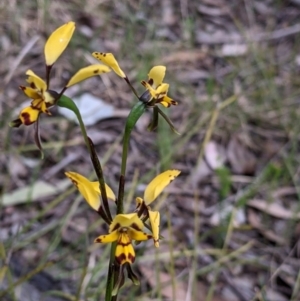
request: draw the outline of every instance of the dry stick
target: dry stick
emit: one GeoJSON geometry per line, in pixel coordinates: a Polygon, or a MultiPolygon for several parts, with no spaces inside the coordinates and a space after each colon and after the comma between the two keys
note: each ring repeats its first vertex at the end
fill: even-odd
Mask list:
{"type": "Polygon", "coordinates": [[[297,276],[296,282],[294,286],[294,288],[292,294],[291,301],[297,301],[297,296],[299,295],[300,289],[300,269],[297,276]]]}
{"type": "MultiPolygon", "coordinates": [[[[191,275],[193,275],[193,277],[191,280],[191,295],[193,298],[193,294],[196,293],[196,288],[195,286],[197,282],[197,280],[195,276],[196,274],[197,264],[198,258],[197,254],[197,250],[198,249],[194,248],[194,252],[192,260],[192,270],[191,275]]],[[[197,212],[196,208],[195,208],[194,213],[195,211],[194,218],[194,246],[197,246],[199,242],[199,237],[198,233],[200,233],[200,223],[199,214],[197,214],[197,212]]],[[[194,207],[196,207],[198,205],[200,201],[199,199],[199,195],[197,191],[195,191],[194,196],[195,201],[194,202],[194,207]]]]}
{"type": "Polygon", "coordinates": [[[14,61],[12,65],[9,69],[10,71],[6,76],[4,79],[4,83],[5,85],[9,82],[13,75],[15,71],[18,67],[21,62],[26,55],[33,47],[40,37],[39,35],[36,35],[32,37],[21,51],[17,57],[14,61]]]}
{"type": "MultiPolygon", "coordinates": [[[[170,266],[169,270],[172,281],[172,292],[173,300],[177,301],[176,300],[176,278],[174,262],[175,262],[174,257],[174,246],[173,241],[171,238],[169,241],[170,259],[170,266]]],[[[168,225],[168,229],[170,237],[172,237],[172,225],[170,221],[171,219],[170,212],[168,209],[166,212],[168,225]]]]}
{"type": "Polygon", "coordinates": [[[235,258],[246,252],[253,246],[254,242],[255,241],[249,241],[249,242],[238,249],[232,252],[227,255],[222,257],[215,262],[204,267],[197,271],[197,274],[198,276],[206,274],[211,271],[212,271],[226,263],[235,258]]]}
{"type": "MultiPolygon", "coordinates": [[[[220,104],[217,104],[217,105],[212,114],[210,122],[202,144],[200,152],[195,169],[196,170],[197,170],[203,159],[205,151],[205,148],[207,144],[210,140],[213,132],[221,110],[225,108],[237,99],[237,95],[233,95],[220,104]]],[[[213,295],[213,292],[216,282],[219,271],[215,276],[212,285],[211,285],[206,299],[207,301],[211,300],[211,299],[213,295]]],[[[223,249],[227,244],[228,237],[225,241],[223,249]]],[[[194,183],[195,185],[195,179],[192,179],[194,183]]],[[[229,228],[229,232],[231,230],[232,232],[232,228],[229,228]]]]}
{"type": "Polygon", "coordinates": [[[47,262],[39,266],[35,269],[30,272],[11,285],[5,290],[0,292],[0,298],[1,298],[11,291],[11,290],[29,279],[36,274],[40,272],[48,267],[52,266],[55,263],[53,262],[47,262]]]}
{"type": "MultiPolygon", "coordinates": [[[[224,250],[226,249],[232,233],[233,231],[233,224],[234,218],[236,214],[236,209],[235,207],[231,215],[230,220],[228,227],[228,231],[227,231],[225,239],[222,250],[224,250]]],[[[208,294],[207,295],[205,301],[210,301],[213,297],[214,291],[216,284],[220,271],[220,267],[217,268],[219,269],[216,269],[214,277],[211,285],[209,288],[208,294]]]]}
{"type": "MultiPolygon", "coordinates": [[[[273,273],[268,281],[270,282],[277,276],[281,269],[287,258],[291,256],[292,253],[294,253],[296,248],[297,248],[297,244],[295,244],[295,245],[290,251],[283,261],[273,273]]],[[[291,301],[295,301],[297,300],[292,298],[296,297],[298,296],[293,294],[295,294],[299,291],[300,287],[300,270],[297,277],[296,283],[293,290],[292,295],[291,301]]],[[[259,295],[261,291],[265,289],[266,285],[266,283],[255,295],[250,301],[252,301],[256,300],[258,293],[259,295]]]]}
{"type": "MultiPolygon", "coordinates": [[[[80,280],[76,294],[76,296],[75,301],[79,301],[82,290],[83,285],[86,275],[88,271],[88,254],[87,247],[84,249],[85,251],[83,255],[84,257],[84,262],[85,262],[80,279],[80,280]]],[[[86,245],[88,245],[88,237],[86,234],[86,245]]]]}
{"type": "MultiPolygon", "coordinates": [[[[203,142],[201,146],[200,153],[198,157],[196,166],[194,170],[194,171],[197,170],[203,159],[204,154],[206,145],[210,140],[215,127],[215,125],[219,116],[220,111],[227,107],[237,99],[237,95],[233,95],[227,99],[223,102],[217,105],[212,114],[212,116],[203,142]]],[[[195,181],[192,175],[191,179],[193,183],[193,185],[195,181]]]]}

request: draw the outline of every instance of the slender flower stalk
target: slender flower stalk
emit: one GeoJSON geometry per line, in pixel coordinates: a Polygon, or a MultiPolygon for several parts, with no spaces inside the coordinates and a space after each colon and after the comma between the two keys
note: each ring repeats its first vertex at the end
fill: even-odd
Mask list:
{"type": "Polygon", "coordinates": [[[146,108],[145,104],[141,102],[137,102],[130,112],[130,113],[127,118],[123,138],[122,160],[121,163],[121,174],[120,179],[118,196],[117,213],[120,214],[123,212],[123,207],[124,187],[124,181],[126,173],[126,169],[128,153],[130,138],[131,132],[135,125],[138,120],[146,110],[146,108]]]}

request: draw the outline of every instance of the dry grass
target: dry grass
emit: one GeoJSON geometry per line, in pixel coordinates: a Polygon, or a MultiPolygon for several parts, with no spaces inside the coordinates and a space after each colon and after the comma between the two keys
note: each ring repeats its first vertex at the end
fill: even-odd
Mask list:
{"type": "MultiPolygon", "coordinates": [[[[109,247],[92,244],[93,238],[107,230],[105,225],[82,200],[64,177],[64,171],[71,170],[91,175],[92,167],[78,127],[53,110],[53,117],[44,116],[41,121],[41,132],[46,158],[42,162],[33,140],[32,127],[10,129],[7,124],[18,114],[13,110],[26,100],[17,86],[25,84],[25,71],[30,68],[42,76],[44,72],[43,45],[50,32],[65,21],[74,20],[78,27],[70,46],[56,64],[51,83],[58,91],[77,69],[93,62],[92,51],[113,52],[139,92],[144,90],[138,81],[146,78],[149,68],[155,64],[166,64],[170,93],[180,104],[167,112],[182,136],[176,136],[161,122],[157,133],[148,133],[146,128],[151,116],[146,114],[133,132],[129,159],[127,186],[129,206],[133,206],[132,195],[141,195],[146,183],[160,170],[173,167],[182,170],[182,174],[158,203],[162,212],[161,230],[164,238],[158,251],[153,249],[151,243],[137,246],[138,257],[134,269],[141,276],[141,287],[132,287],[128,279],[119,300],[194,300],[235,301],[264,300],[279,301],[300,299],[300,238],[299,105],[299,19],[300,7],[297,1],[226,1],[219,0],[187,1],[110,1],[74,0],[63,3],[56,1],[12,1],[0,4],[1,33],[0,38],[1,81],[0,108],[1,116],[0,131],[0,182],[2,197],[0,228],[0,258],[6,275],[0,289],[0,300],[103,300],[109,247]],[[224,101],[234,95],[237,100],[219,111],[224,101]],[[48,185],[46,190],[37,184],[37,194],[32,193],[38,180],[48,185]]],[[[106,181],[116,190],[121,158],[120,140],[126,113],[135,101],[125,83],[112,73],[102,78],[90,79],[71,91],[72,96],[88,91],[114,106],[119,112],[112,118],[103,120],[88,128],[100,156],[104,160],[106,181]]]]}

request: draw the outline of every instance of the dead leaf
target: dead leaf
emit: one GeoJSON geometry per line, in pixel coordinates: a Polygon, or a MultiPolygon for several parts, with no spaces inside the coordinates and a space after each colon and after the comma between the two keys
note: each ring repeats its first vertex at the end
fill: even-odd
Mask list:
{"type": "Polygon", "coordinates": [[[233,173],[239,174],[252,175],[255,173],[257,163],[257,159],[255,155],[250,150],[245,143],[243,137],[240,135],[233,135],[233,137],[231,138],[227,147],[227,154],[228,160],[232,168],[233,173]]]}
{"type": "Polygon", "coordinates": [[[185,63],[190,62],[192,63],[199,60],[205,60],[203,59],[207,58],[207,53],[199,49],[195,49],[197,50],[188,50],[180,51],[169,54],[161,59],[165,64],[177,63],[185,63]]]}
{"type": "Polygon", "coordinates": [[[295,212],[285,208],[277,203],[269,203],[266,201],[262,199],[253,199],[247,202],[248,207],[249,206],[255,208],[264,212],[274,217],[284,219],[300,219],[300,212],[295,212]]]}
{"type": "Polygon", "coordinates": [[[193,183],[195,183],[202,180],[209,175],[213,173],[215,169],[220,168],[223,166],[226,159],[225,155],[225,151],[223,147],[219,144],[214,141],[211,141],[206,144],[204,152],[204,157],[205,159],[201,161],[201,163],[197,167],[191,176],[191,179],[193,183]]]}
{"type": "Polygon", "coordinates": [[[10,193],[5,193],[0,201],[2,206],[11,206],[24,203],[28,201],[28,200],[33,201],[37,201],[43,198],[47,197],[52,196],[61,192],[65,191],[66,188],[71,185],[70,180],[66,179],[61,181],[56,185],[53,185],[41,180],[36,181],[34,184],[30,185],[17,189],[10,193]]]}
{"type": "Polygon", "coordinates": [[[23,177],[27,175],[27,170],[21,157],[13,154],[10,154],[8,160],[8,166],[10,174],[12,177],[13,178],[23,177]]]}
{"type": "Polygon", "coordinates": [[[248,52],[248,46],[245,44],[224,44],[221,49],[219,53],[220,56],[231,57],[243,56],[244,55],[248,52]]]}
{"type": "Polygon", "coordinates": [[[187,299],[186,298],[187,292],[187,285],[184,283],[178,280],[176,281],[175,290],[175,297],[173,294],[172,287],[172,283],[174,280],[169,274],[162,272],[158,272],[158,275],[157,273],[153,268],[153,266],[140,266],[140,268],[144,277],[146,277],[150,285],[153,289],[160,289],[163,296],[172,300],[178,300],[178,301],[187,299]],[[157,283],[157,280],[159,280],[159,283],[157,283]]]}
{"type": "Polygon", "coordinates": [[[234,208],[232,204],[227,204],[226,206],[222,206],[222,208],[217,207],[210,219],[210,224],[213,226],[217,226],[221,224],[221,222],[225,221],[232,213],[233,215],[233,220],[232,222],[234,227],[237,228],[246,222],[245,210],[242,208],[234,208]]]}
{"type": "MultiPolygon", "coordinates": [[[[206,300],[207,291],[208,291],[207,287],[202,283],[198,281],[196,285],[197,289],[197,294],[196,299],[191,299],[191,296],[186,295],[189,293],[187,285],[183,282],[176,279],[175,288],[175,296],[173,296],[172,285],[172,281],[174,281],[170,275],[166,273],[162,272],[156,273],[152,266],[147,266],[143,265],[138,267],[141,269],[142,274],[147,280],[152,288],[155,289],[161,288],[161,293],[164,297],[174,301],[191,300],[198,301],[202,301],[206,300]],[[159,280],[159,283],[156,281],[159,280]]],[[[218,296],[217,296],[213,296],[210,301],[231,301],[218,296]]]]}
{"type": "Polygon", "coordinates": [[[203,14],[210,16],[217,17],[221,16],[228,15],[230,11],[228,7],[224,6],[220,7],[214,7],[208,6],[201,4],[199,4],[198,7],[198,11],[203,14]]]}
{"type": "Polygon", "coordinates": [[[287,242],[284,237],[279,236],[279,235],[270,229],[266,229],[261,221],[260,217],[259,216],[255,211],[250,209],[249,211],[248,209],[248,220],[251,226],[256,229],[260,231],[260,233],[268,239],[275,242],[280,245],[285,245],[288,243],[287,242]]]}

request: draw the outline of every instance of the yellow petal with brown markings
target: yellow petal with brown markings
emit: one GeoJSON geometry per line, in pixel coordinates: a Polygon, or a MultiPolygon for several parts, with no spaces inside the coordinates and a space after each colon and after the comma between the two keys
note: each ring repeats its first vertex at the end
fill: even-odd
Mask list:
{"type": "Polygon", "coordinates": [[[38,92],[34,89],[30,87],[20,86],[20,88],[24,93],[26,96],[32,99],[36,99],[41,97],[41,95],[37,93],[38,92]]]}
{"type": "Polygon", "coordinates": [[[99,60],[104,64],[108,66],[118,75],[123,78],[126,78],[126,75],[120,67],[117,61],[112,53],[93,52],[92,54],[93,56],[94,57],[99,60]]]}
{"type": "Polygon", "coordinates": [[[45,81],[37,75],[31,70],[27,70],[26,73],[27,77],[28,75],[27,81],[30,85],[30,87],[42,93],[46,91],[47,89],[47,85],[45,81]]]}
{"type": "Polygon", "coordinates": [[[153,238],[154,243],[155,247],[159,247],[159,233],[160,217],[160,213],[157,211],[153,211],[149,210],[149,219],[151,227],[153,238]]]}
{"type": "MultiPolygon", "coordinates": [[[[92,208],[97,211],[99,210],[101,205],[99,183],[98,181],[92,182],[90,181],[85,177],[75,172],[65,172],[65,174],[73,183],[85,199],[92,208]]],[[[113,192],[109,186],[105,184],[107,196],[110,199],[115,200],[115,196],[113,192]]]]}
{"type": "Polygon", "coordinates": [[[127,263],[131,264],[134,263],[135,259],[135,252],[130,239],[127,233],[125,232],[123,233],[121,233],[118,240],[115,255],[115,257],[117,261],[120,265],[127,263]]]}
{"type": "Polygon", "coordinates": [[[24,125],[30,125],[35,122],[36,122],[39,116],[40,112],[41,111],[31,107],[26,107],[20,112],[19,117],[19,118],[24,125]]]}
{"type": "Polygon", "coordinates": [[[87,79],[93,76],[99,75],[105,73],[109,72],[112,70],[110,68],[104,65],[98,64],[94,64],[96,65],[91,65],[87,67],[81,69],[73,76],[72,77],[67,84],[66,87],[69,87],[87,79]]]}
{"type": "Polygon", "coordinates": [[[148,83],[155,89],[160,85],[161,85],[165,76],[166,68],[165,66],[155,66],[149,71],[148,78],[148,83]]]}
{"type": "Polygon", "coordinates": [[[162,192],[164,188],[170,184],[180,173],[180,171],[178,170],[168,170],[164,172],[155,177],[148,185],[145,190],[144,195],[144,200],[147,205],[148,205],[156,199],[158,195],[162,192]]]}
{"type": "Polygon", "coordinates": [[[119,234],[117,230],[112,232],[111,233],[106,235],[102,235],[98,237],[94,240],[94,243],[110,243],[115,241],[118,240],[119,236],[119,234]]]}
{"type": "Polygon", "coordinates": [[[137,213],[131,213],[129,214],[120,214],[116,215],[109,227],[109,232],[111,232],[121,227],[128,228],[130,227],[135,229],[137,230],[141,230],[144,226],[143,222],[141,220],[138,216],[137,213]]]}

